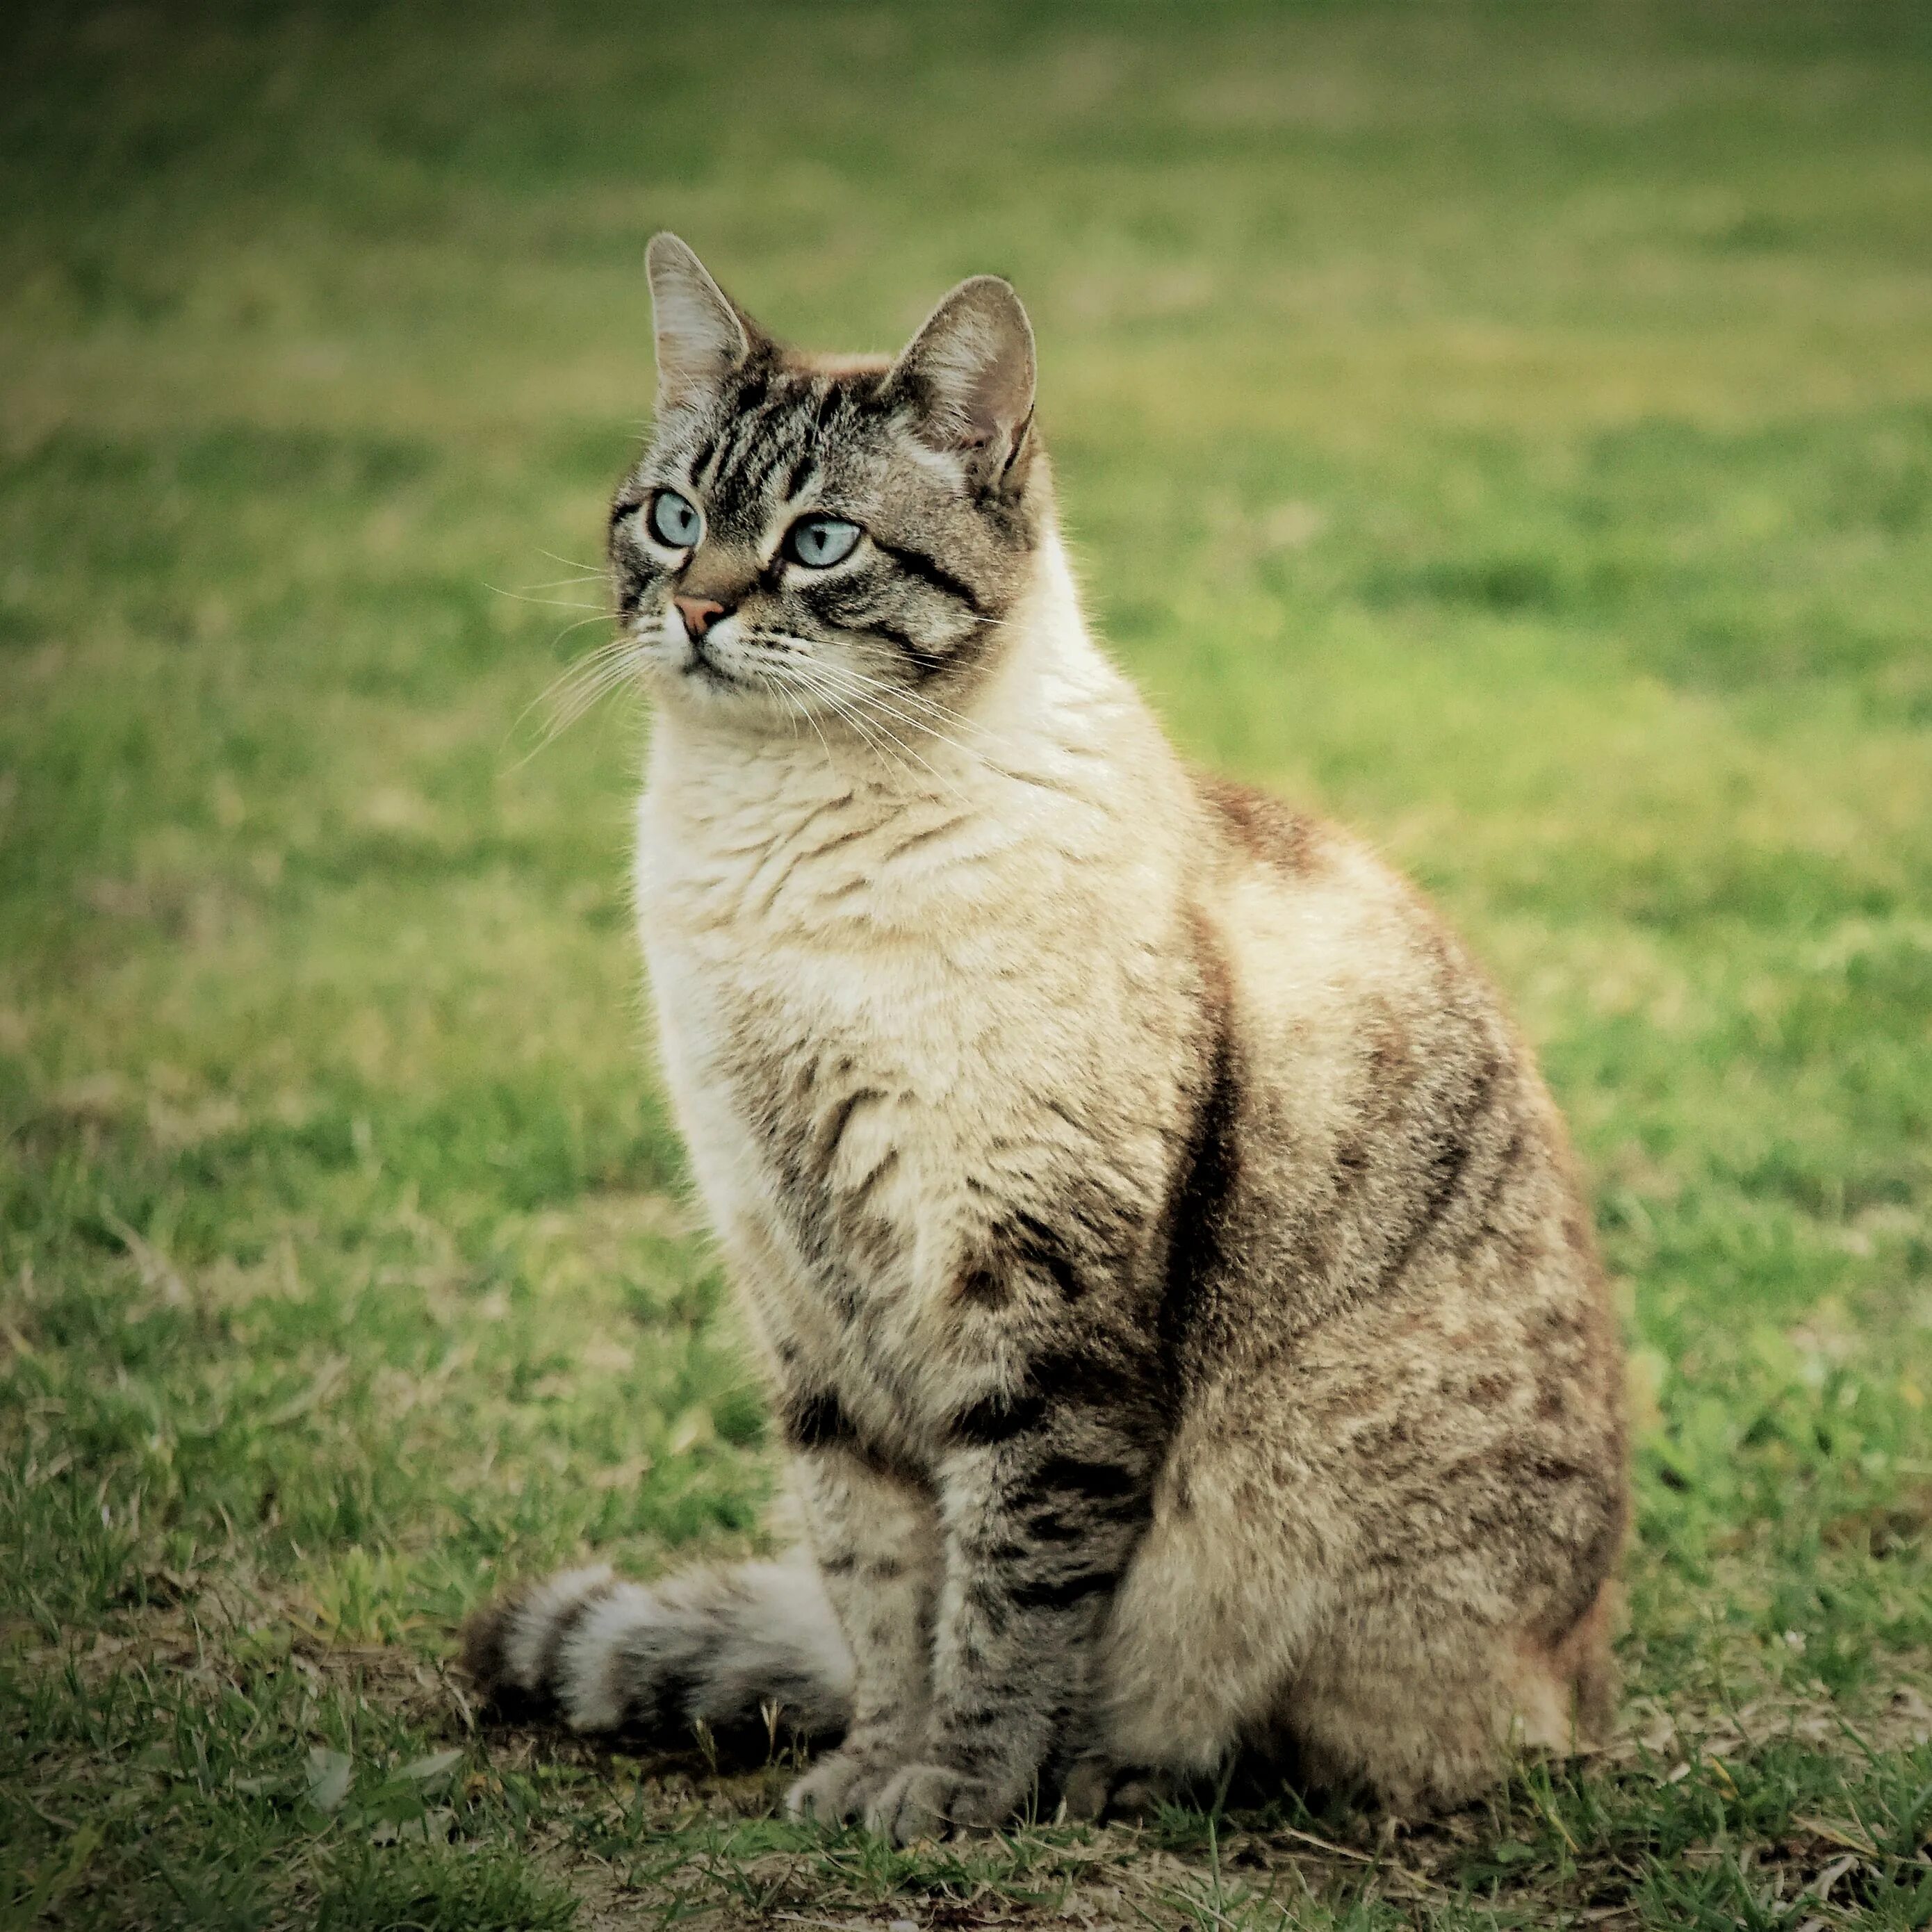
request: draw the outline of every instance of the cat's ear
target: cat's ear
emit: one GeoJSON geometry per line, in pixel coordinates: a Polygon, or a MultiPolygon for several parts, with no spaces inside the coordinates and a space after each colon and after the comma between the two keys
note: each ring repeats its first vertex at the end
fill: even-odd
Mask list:
{"type": "Polygon", "coordinates": [[[748,359],[764,339],[755,325],[727,296],[687,244],[667,230],[653,236],[646,250],[646,268],[653,304],[660,409],[702,388],[714,388],[730,372],[748,359]]]}
{"type": "Polygon", "coordinates": [[[989,274],[963,281],[943,299],[895,364],[886,381],[912,405],[920,435],[934,448],[961,456],[974,480],[983,485],[1017,486],[1030,452],[1036,373],[1034,336],[1024,308],[1010,283],[989,274]]]}

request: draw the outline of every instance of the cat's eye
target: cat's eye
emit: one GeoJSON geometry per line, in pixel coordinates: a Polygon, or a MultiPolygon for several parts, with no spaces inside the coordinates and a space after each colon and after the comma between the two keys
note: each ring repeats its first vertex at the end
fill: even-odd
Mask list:
{"type": "Polygon", "coordinates": [[[819,570],[830,567],[850,556],[862,533],[860,526],[848,520],[826,514],[812,514],[800,519],[789,529],[784,540],[783,553],[792,561],[819,570]]]}
{"type": "Polygon", "coordinates": [[[696,545],[702,530],[702,518],[696,507],[676,490],[662,488],[652,498],[647,513],[650,530],[658,541],[673,548],[688,548],[696,545]]]}

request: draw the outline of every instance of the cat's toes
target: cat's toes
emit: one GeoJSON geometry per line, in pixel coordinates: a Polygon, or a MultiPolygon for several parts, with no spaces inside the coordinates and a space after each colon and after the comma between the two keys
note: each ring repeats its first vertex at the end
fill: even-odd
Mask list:
{"type": "Polygon", "coordinates": [[[1094,1756],[1078,1760],[1069,1771],[1061,1790],[1066,1816],[1070,1821],[1094,1822],[1106,1818],[1141,1822],[1154,1816],[1162,1806],[1177,1802],[1183,1781],[1172,1774],[1148,1768],[1130,1768],[1106,1757],[1094,1756]]]}
{"type": "Polygon", "coordinates": [[[990,1783],[939,1765],[914,1764],[898,1771],[879,1791],[866,1810],[867,1826],[898,1846],[943,1837],[950,1830],[985,1829],[1006,1822],[1018,1808],[1019,1797],[990,1783]]]}
{"type": "Polygon", "coordinates": [[[790,1787],[784,1803],[789,1816],[828,1823],[846,1823],[866,1815],[874,1794],[894,1776],[894,1764],[862,1752],[840,1750],[821,1760],[790,1787]]]}
{"type": "Polygon", "coordinates": [[[1061,1796],[1066,1817],[1071,1822],[1096,1822],[1106,1810],[1118,1773],[1112,1760],[1102,1756],[1082,1758],[1073,1764],[1064,1781],[1061,1796]]]}
{"type": "Polygon", "coordinates": [[[1129,1822],[1144,1822],[1155,1818],[1162,1807],[1174,1805],[1181,1796],[1181,1780],[1168,1774],[1155,1771],[1147,1771],[1126,1776],[1114,1786],[1106,1803],[1107,1816],[1129,1822]]]}

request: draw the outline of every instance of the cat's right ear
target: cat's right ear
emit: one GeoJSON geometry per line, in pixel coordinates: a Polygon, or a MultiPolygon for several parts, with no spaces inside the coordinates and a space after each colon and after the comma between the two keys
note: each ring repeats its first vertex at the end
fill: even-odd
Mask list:
{"type": "Polygon", "coordinates": [[[702,390],[715,388],[730,373],[749,359],[764,338],[753,322],[732,302],[686,243],[667,230],[653,236],[646,250],[646,268],[653,304],[660,411],[702,390]]]}

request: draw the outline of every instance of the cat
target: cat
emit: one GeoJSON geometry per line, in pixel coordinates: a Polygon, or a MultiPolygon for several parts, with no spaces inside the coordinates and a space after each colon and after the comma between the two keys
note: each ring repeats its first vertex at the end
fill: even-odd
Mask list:
{"type": "Polygon", "coordinates": [[[1190,772],[1083,622],[1035,418],[1034,336],[1012,286],[982,276],[956,287],[896,358],[814,357],[778,346],[670,235],[648,252],[659,382],[654,434],[614,499],[609,550],[622,641],[656,705],[635,865],[638,903],[669,1091],[775,1407],[803,1534],[789,1558],[637,1585],[588,1568],[506,1595],[471,1622],[466,1661],[487,1693],[548,1704],[579,1730],[785,1726],[828,1745],[790,1792],[794,1812],[865,1824],[898,1842],[1061,1806],[1076,1816],[1215,1771],[1244,1748],[1291,1749],[1304,1777],[1402,1812],[1464,1802],[1527,1745],[1566,1751],[1606,1718],[1614,1578],[1627,1514],[1621,1346],[1562,1126],[1528,1053],[1466,953],[1408,888],[1350,837],[1251,789],[1190,772]]]}

